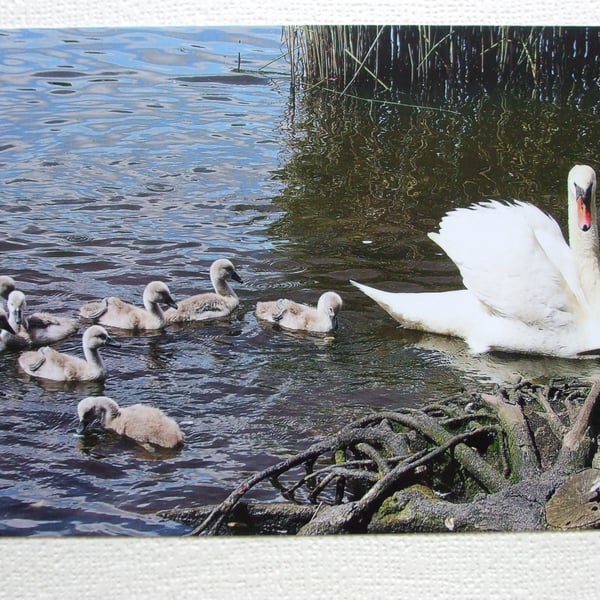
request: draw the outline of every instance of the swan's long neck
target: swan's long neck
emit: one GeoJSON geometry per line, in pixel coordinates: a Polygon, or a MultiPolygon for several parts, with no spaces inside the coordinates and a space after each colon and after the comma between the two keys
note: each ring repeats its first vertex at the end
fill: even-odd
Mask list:
{"type": "Polygon", "coordinates": [[[569,216],[569,244],[573,252],[575,262],[580,283],[587,299],[593,308],[600,308],[600,245],[598,232],[597,211],[595,196],[595,185],[584,191],[590,195],[591,224],[588,230],[584,231],[580,225],[580,221],[578,213],[577,192],[574,182],[569,182],[568,196],[569,216]]]}
{"type": "Polygon", "coordinates": [[[100,405],[100,421],[103,427],[109,426],[111,422],[119,413],[119,408],[116,402],[108,398],[104,398],[100,405]]]}
{"type": "MultiPolygon", "coordinates": [[[[18,320],[16,311],[10,310],[9,309],[8,316],[8,322],[15,332],[19,330],[19,325],[17,322],[18,320]]],[[[23,324],[23,320],[21,316],[20,323],[23,324]]]]}
{"type": "Polygon", "coordinates": [[[216,273],[210,273],[211,281],[216,293],[222,296],[230,296],[237,297],[235,292],[228,282],[224,277],[216,273]]]}
{"type": "Polygon", "coordinates": [[[9,323],[16,333],[22,326],[25,331],[29,331],[29,325],[28,320],[26,316],[26,305],[24,300],[17,308],[13,307],[9,307],[9,311],[8,318],[9,323]]]}
{"type": "Polygon", "coordinates": [[[102,373],[104,373],[105,369],[103,361],[98,348],[92,348],[84,344],[83,346],[83,350],[86,361],[90,367],[92,367],[102,373]]]}
{"type": "Polygon", "coordinates": [[[162,321],[164,321],[164,314],[161,307],[159,303],[151,300],[145,295],[143,297],[143,304],[145,308],[148,312],[162,321]]]}

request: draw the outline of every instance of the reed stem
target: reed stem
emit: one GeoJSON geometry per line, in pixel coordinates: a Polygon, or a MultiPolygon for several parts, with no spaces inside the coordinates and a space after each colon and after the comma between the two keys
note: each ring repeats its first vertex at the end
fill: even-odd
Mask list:
{"type": "Polygon", "coordinates": [[[294,82],[307,86],[322,85],[347,93],[352,88],[403,92],[418,90],[445,95],[513,87],[528,88],[541,95],[551,96],[558,89],[572,88],[574,82],[585,88],[598,87],[600,79],[600,29],[592,27],[525,27],[505,26],[483,27],[462,26],[353,26],[317,26],[287,27],[284,32],[294,82]]]}

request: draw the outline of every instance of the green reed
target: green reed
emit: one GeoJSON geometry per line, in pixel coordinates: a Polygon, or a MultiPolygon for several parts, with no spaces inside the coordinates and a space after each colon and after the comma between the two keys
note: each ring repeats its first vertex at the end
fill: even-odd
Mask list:
{"type": "Polygon", "coordinates": [[[443,26],[297,26],[284,28],[284,32],[294,85],[323,86],[345,92],[351,87],[368,88],[374,90],[418,91],[427,95],[432,93],[449,97],[461,92],[471,93],[483,89],[519,87],[532,90],[537,95],[552,95],[559,90],[567,93],[600,85],[600,29],[590,27],[443,26]]]}

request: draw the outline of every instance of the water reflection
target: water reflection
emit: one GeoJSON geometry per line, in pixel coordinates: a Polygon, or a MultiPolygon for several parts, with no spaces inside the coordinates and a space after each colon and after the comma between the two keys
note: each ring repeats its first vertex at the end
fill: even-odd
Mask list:
{"type": "MultiPolygon", "coordinates": [[[[273,235],[289,240],[285,253],[311,265],[318,287],[341,286],[350,278],[395,291],[441,291],[461,287],[459,273],[449,259],[426,236],[447,210],[487,198],[521,199],[530,201],[554,215],[564,229],[566,224],[565,177],[572,165],[583,161],[596,168],[600,142],[590,135],[596,120],[598,94],[596,90],[585,98],[571,98],[561,103],[539,102],[509,94],[481,97],[447,111],[411,110],[396,106],[374,105],[351,98],[340,98],[318,90],[308,94],[296,105],[288,140],[291,156],[279,174],[286,187],[275,201],[286,214],[269,228],[273,235]]],[[[393,336],[395,345],[382,348],[395,359],[398,376],[404,363],[415,368],[414,348],[419,360],[458,373],[465,381],[507,382],[519,374],[528,377],[577,376],[590,379],[599,375],[596,361],[573,362],[499,355],[470,356],[461,341],[403,331],[387,314],[361,295],[345,289],[346,306],[363,311],[354,321],[360,336],[362,322],[370,319],[370,334],[385,342],[393,336]]],[[[382,371],[380,377],[393,376],[382,371]]],[[[366,341],[355,338],[357,345],[366,341]]]]}
{"type": "Polygon", "coordinates": [[[419,237],[424,227],[434,227],[448,209],[486,198],[518,198],[531,201],[553,211],[563,223],[566,175],[573,164],[580,162],[595,163],[599,144],[597,136],[593,135],[600,103],[584,111],[571,104],[559,105],[500,95],[477,99],[460,107],[459,113],[409,109],[370,104],[314,91],[296,111],[294,125],[290,130],[289,143],[292,153],[281,175],[286,184],[282,199],[288,215],[279,224],[277,232],[284,236],[320,229],[318,223],[335,219],[340,233],[354,232],[356,240],[374,239],[376,243],[367,250],[381,251],[381,238],[419,237]]]}

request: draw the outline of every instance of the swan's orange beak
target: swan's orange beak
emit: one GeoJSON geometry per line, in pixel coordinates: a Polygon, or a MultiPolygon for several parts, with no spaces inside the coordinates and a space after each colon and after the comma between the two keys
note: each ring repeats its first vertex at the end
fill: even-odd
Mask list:
{"type": "Polygon", "coordinates": [[[592,224],[592,219],[590,202],[586,198],[583,194],[577,194],[577,206],[578,222],[579,228],[583,231],[587,231],[591,228],[592,224]]]}

